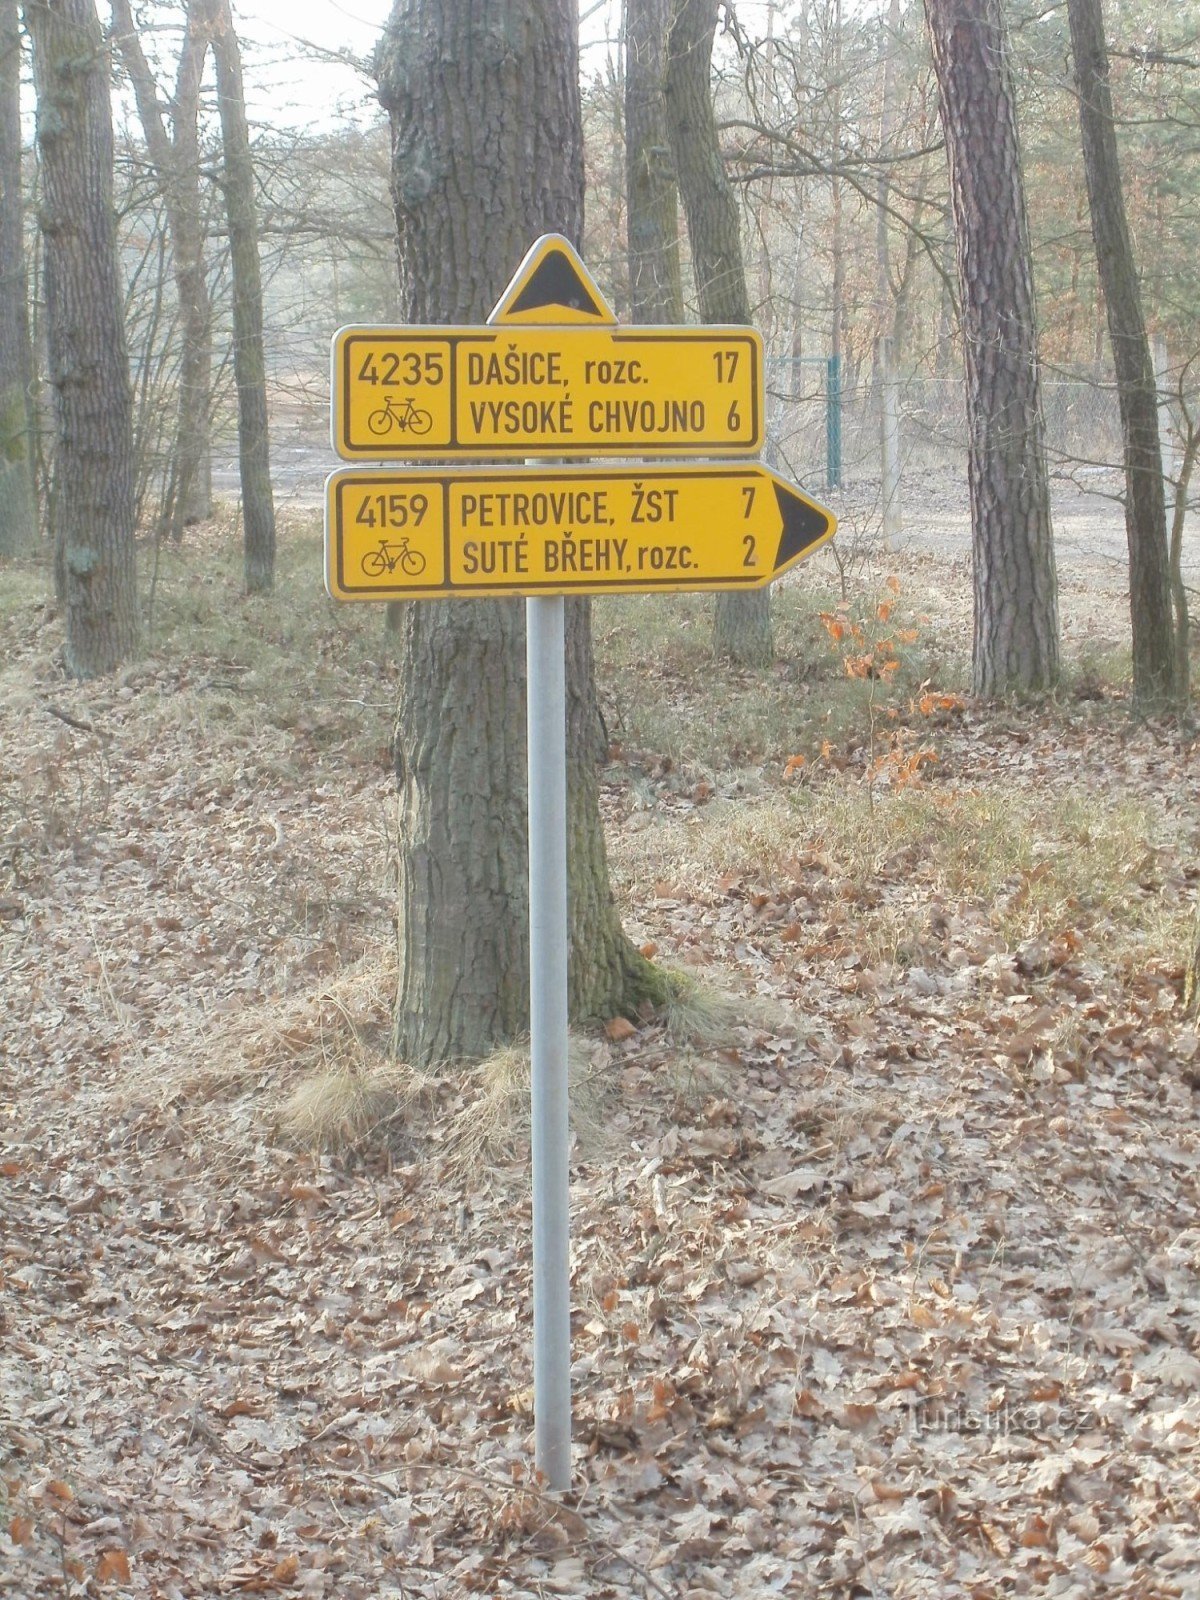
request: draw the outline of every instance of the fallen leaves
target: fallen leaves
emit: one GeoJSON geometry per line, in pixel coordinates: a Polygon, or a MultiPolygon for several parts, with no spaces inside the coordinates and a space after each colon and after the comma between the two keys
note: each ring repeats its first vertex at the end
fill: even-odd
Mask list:
{"type": "MultiPolygon", "coordinates": [[[[1027,1591],[1128,1600],[1188,1593],[1200,1564],[1194,1501],[1200,1399],[1195,1031],[1179,1026],[1178,979],[1150,946],[1150,930],[1190,897],[1188,766],[1143,730],[1064,729],[1049,712],[992,717],[926,684],[911,712],[937,723],[938,773],[917,762],[924,789],[877,781],[873,811],[851,809],[872,757],[842,742],[756,777],[759,799],[690,772],[639,811],[647,865],[634,880],[635,834],[613,830],[643,953],[694,960],[783,1014],[763,1022],[749,1003],[724,1050],[680,1046],[657,1018],[611,1018],[588,1069],[604,1098],[605,1144],[574,1150],[572,1235],[576,1493],[560,1503],[533,1480],[527,1151],[465,1172],[444,1163],[445,1117],[473,1112],[462,1080],[436,1091],[387,1158],[327,1158],[275,1145],[261,1110],[271,1088],[331,1036],[337,1004],[310,1002],[321,972],[393,930],[369,833],[390,782],[319,754],[296,774],[280,729],[222,751],[204,745],[225,714],[209,699],[189,700],[148,748],[136,718],[178,693],[163,661],[129,701],[102,685],[77,690],[80,711],[112,728],[110,794],[84,830],[48,785],[60,746],[24,750],[10,709],[0,732],[55,802],[16,916],[3,912],[5,1143],[0,1155],[3,1489],[0,1590],[35,1600],[69,1591],[195,1597],[243,1593],[457,1600],[464,1594],[891,1594],[921,1600],[1027,1591]],[[251,1005],[272,1019],[250,1071],[181,1075],[178,1053],[251,1005]],[[1165,829],[1123,866],[1074,790],[1147,795],[1165,829]],[[1067,850],[1105,870],[1063,879],[1067,850]],[[888,806],[906,807],[911,831],[887,832],[888,806]]],[[[387,1026],[383,1006],[349,1011],[364,1037],[387,1026]]]]}

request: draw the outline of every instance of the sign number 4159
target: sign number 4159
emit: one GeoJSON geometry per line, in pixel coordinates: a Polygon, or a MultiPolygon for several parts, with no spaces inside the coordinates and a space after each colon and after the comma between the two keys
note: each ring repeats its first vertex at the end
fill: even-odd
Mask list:
{"type": "Polygon", "coordinates": [[[419,493],[411,495],[378,493],[365,496],[360,503],[354,520],[357,525],[369,528],[396,529],[408,526],[420,527],[429,509],[428,496],[419,493]]]}

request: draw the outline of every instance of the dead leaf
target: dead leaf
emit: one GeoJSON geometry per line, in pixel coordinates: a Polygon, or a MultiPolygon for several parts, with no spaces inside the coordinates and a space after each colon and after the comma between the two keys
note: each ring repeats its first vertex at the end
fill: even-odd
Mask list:
{"type": "Polygon", "coordinates": [[[126,1552],[122,1549],[114,1549],[103,1552],[98,1558],[94,1574],[95,1579],[98,1583],[113,1582],[129,1583],[130,1579],[130,1564],[126,1552]]]}

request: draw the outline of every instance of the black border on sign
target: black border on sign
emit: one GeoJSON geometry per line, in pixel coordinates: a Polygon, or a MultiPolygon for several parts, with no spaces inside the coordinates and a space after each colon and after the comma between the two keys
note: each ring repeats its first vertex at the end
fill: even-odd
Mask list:
{"type": "Polygon", "coordinates": [[[764,382],[761,339],[756,330],[744,326],[630,327],[606,325],[518,325],[354,328],[337,335],[341,369],[338,387],[340,402],[333,443],[337,455],[349,461],[444,459],[448,453],[476,461],[549,455],[564,459],[614,458],[685,459],[698,456],[729,456],[739,461],[759,454],[765,442],[764,414],[760,406],[764,382]],[[456,348],[461,343],[493,343],[537,331],[563,338],[607,336],[615,344],[684,342],[709,345],[741,340],[750,347],[752,442],[732,442],[725,438],[690,439],[686,444],[663,445],[652,440],[627,439],[607,446],[600,442],[573,444],[532,436],[519,443],[462,444],[457,439],[456,348]],[[401,343],[444,340],[449,349],[450,440],[437,443],[403,441],[389,452],[376,439],[360,445],[349,438],[352,347],[361,342],[380,344],[390,341],[401,343]]]}
{"type": "Polygon", "coordinates": [[[569,597],[630,593],[735,592],[765,587],[832,538],[837,524],[832,512],[758,462],[733,462],[677,467],[611,467],[591,471],[585,466],[554,468],[502,468],[498,473],[482,466],[458,471],[407,469],[341,469],[334,475],[333,526],[329,526],[329,495],[326,489],[326,541],[333,541],[335,576],[342,600],[488,599],[558,593],[569,597]],[[711,579],[694,583],[633,577],[567,585],[550,581],[532,582],[513,587],[482,585],[474,589],[451,583],[448,577],[439,585],[394,587],[346,582],[343,490],[369,488],[374,484],[392,485],[402,476],[415,488],[423,484],[437,484],[442,488],[444,573],[450,574],[450,488],[469,479],[543,483],[548,479],[636,478],[649,481],[686,478],[753,479],[755,483],[782,484],[790,493],[828,518],[829,526],[825,535],[766,577],[711,579]]]}

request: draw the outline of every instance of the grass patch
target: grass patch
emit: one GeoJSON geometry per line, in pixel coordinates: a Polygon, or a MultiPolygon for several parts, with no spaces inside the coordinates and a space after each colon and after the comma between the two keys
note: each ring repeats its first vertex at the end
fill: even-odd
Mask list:
{"type": "Polygon", "coordinates": [[[872,589],[845,603],[833,590],[784,583],[773,592],[776,662],[759,671],[714,663],[711,652],[712,597],[691,595],[607,599],[594,606],[596,650],[601,692],[614,742],[708,773],[812,756],[827,743],[839,748],[867,741],[872,721],[904,707],[920,685],[937,672],[940,688],[958,688],[963,673],[940,660],[938,644],[885,588],[881,600],[872,589]],[[837,640],[821,617],[857,620],[872,644],[885,638],[895,642],[895,664],[886,677],[849,675],[848,661],[863,654],[848,634],[837,640]]]}
{"type": "Polygon", "coordinates": [[[38,556],[0,561],[0,624],[6,624],[13,618],[32,607],[41,606],[49,597],[52,582],[47,559],[38,556]]]}
{"type": "Polygon", "coordinates": [[[753,802],[723,803],[628,834],[612,855],[630,898],[649,897],[661,879],[716,887],[731,876],[769,894],[801,880],[814,897],[853,905],[854,939],[866,948],[900,950],[913,907],[904,897],[911,890],[974,909],[1010,947],[1033,938],[1086,937],[1090,952],[1111,961],[1175,960],[1184,946],[1191,907],[1185,892],[1164,882],[1158,839],[1163,819],[1146,805],[1070,790],[1049,796],[1008,786],[952,791],[937,787],[881,791],[872,798],[860,787],[828,785],[753,802]]]}
{"type": "Polygon", "coordinates": [[[309,749],[363,738],[364,713],[377,716],[380,737],[385,743],[394,713],[396,672],[384,633],[382,607],[337,604],[324,593],[322,532],[319,512],[299,511],[281,514],[273,592],[249,597],[243,593],[241,532],[231,519],[206,526],[201,537],[161,548],[147,651],[189,663],[188,682],[160,714],[200,725],[197,730],[222,742],[271,729],[304,733],[309,749]],[[357,686],[360,699],[347,696],[347,683],[357,686]]]}

